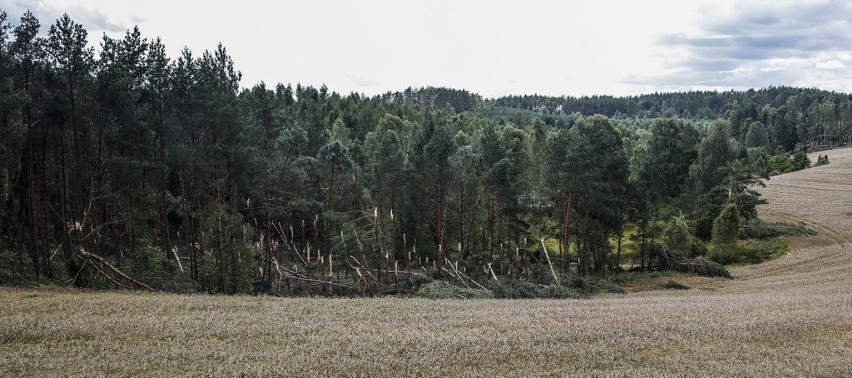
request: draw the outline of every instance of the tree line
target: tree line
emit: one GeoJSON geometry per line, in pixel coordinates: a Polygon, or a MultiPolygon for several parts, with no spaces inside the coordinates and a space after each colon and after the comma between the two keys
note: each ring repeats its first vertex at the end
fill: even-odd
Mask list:
{"type": "Polygon", "coordinates": [[[0,11],[0,230],[0,262],[13,280],[45,280],[81,286],[148,287],[228,293],[275,290],[284,294],[343,288],[362,293],[416,276],[499,279],[556,280],[565,275],[595,275],[621,271],[629,263],[640,269],[661,268],[663,246],[689,257],[708,254],[708,243],[730,239],[730,224],[754,220],[760,199],[754,188],[772,174],[808,167],[805,153],[787,153],[811,134],[812,121],[819,119],[822,134],[846,129],[848,101],[834,94],[799,103],[792,99],[814,96],[815,90],[782,89],[792,94],[780,108],[743,106],[728,98],[755,98],[743,93],[705,94],[722,102],[704,118],[664,112],[645,114],[657,118],[625,117],[644,102],[676,95],[615,99],[619,114],[606,115],[549,108],[557,99],[535,98],[539,106],[527,105],[525,96],[490,100],[458,89],[422,88],[370,97],[355,93],[343,96],[324,87],[257,84],[247,89],[240,86],[241,75],[223,45],[199,55],[185,48],[178,57],[169,57],[160,38],[146,39],[136,27],[120,38],[103,36],[95,49],[84,27],[65,15],[46,28],[28,11],[14,24],[0,11]]]}
{"type": "Polygon", "coordinates": [[[695,120],[723,118],[731,121],[731,135],[743,144],[749,139],[749,134],[765,134],[771,149],[778,145],[789,151],[799,148],[845,145],[852,143],[852,97],[848,94],[809,88],[794,88],[781,86],[755,90],[718,92],[714,91],[697,91],[649,94],[623,97],[603,96],[571,97],[552,97],[536,95],[508,96],[492,100],[496,106],[525,110],[547,115],[572,114],[601,114],[616,118],[639,118],[676,117],[695,120]]]}

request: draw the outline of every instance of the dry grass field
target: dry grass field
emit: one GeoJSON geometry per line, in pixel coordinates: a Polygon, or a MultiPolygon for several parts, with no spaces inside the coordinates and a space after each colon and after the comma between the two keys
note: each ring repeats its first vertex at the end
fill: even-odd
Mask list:
{"type": "Polygon", "coordinates": [[[852,376],[852,149],[828,151],[832,164],[772,178],[763,192],[771,204],[759,209],[764,219],[801,221],[820,232],[819,236],[790,240],[794,248],[783,257],[758,265],[733,268],[734,280],[675,277],[693,289],[644,291],[623,295],[610,294],[585,300],[295,299],[123,293],[85,293],[56,289],[26,290],[0,289],[0,376],[290,376],[822,376],[827,377],[852,376]]]}

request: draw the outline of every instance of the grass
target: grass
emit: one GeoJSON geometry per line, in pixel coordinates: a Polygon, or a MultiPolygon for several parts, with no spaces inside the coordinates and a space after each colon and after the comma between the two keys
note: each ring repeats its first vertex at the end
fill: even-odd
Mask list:
{"type": "Polygon", "coordinates": [[[426,376],[705,375],[843,375],[849,373],[847,357],[852,351],[852,312],[835,310],[838,301],[850,303],[852,297],[797,295],[622,296],[589,300],[438,300],[387,298],[365,299],[307,299],[118,293],[52,292],[6,289],[0,291],[0,301],[7,305],[0,311],[0,376],[239,376],[426,376]]]}
{"type": "Polygon", "coordinates": [[[790,252],[761,264],[732,267],[733,279],[672,275],[635,278],[673,287],[686,286],[690,290],[651,290],[567,300],[520,299],[440,300],[416,298],[292,298],[92,292],[45,288],[0,288],[0,377],[101,376],[377,376],[825,376],[852,376],[852,232],[852,188],[852,149],[832,151],[832,164],[774,177],[762,191],[771,203],[758,209],[766,220],[800,222],[820,233],[815,236],[789,238],[790,252]]]}

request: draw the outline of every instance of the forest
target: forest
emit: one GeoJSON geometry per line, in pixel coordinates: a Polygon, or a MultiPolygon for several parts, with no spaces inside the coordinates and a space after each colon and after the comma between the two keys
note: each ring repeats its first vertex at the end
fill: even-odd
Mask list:
{"type": "MultiPolygon", "coordinates": [[[[459,290],[494,291],[532,287],[557,293],[627,270],[691,269],[698,264],[703,274],[724,271],[718,264],[740,263],[760,259],[737,241],[777,236],[795,225],[765,223],[757,218],[756,206],[763,202],[755,188],[773,176],[813,165],[807,153],[852,142],[852,96],[818,89],[778,87],[744,91],[659,93],[626,97],[578,97],[516,96],[488,99],[464,90],[425,87],[373,96],[336,93],[328,88],[287,84],[242,86],[240,72],[224,46],[199,53],[184,49],[177,57],[168,57],[163,40],[144,37],[137,27],[120,38],[103,37],[98,41],[66,14],[45,27],[29,11],[16,20],[0,12],[0,283],[49,282],[80,287],[293,295],[363,295],[406,294],[440,282],[458,286],[459,290]]],[[[813,164],[829,164],[821,154],[813,164]]]]}

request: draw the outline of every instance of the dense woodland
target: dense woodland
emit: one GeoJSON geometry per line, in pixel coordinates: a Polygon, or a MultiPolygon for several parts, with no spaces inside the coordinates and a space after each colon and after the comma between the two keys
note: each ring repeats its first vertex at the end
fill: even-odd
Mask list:
{"type": "Polygon", "coordinates": [[[521,96],[487,99],[460,89],[420,88],[370,97],[299,85],[241,87],[241,76],[224,46],[200,53],[187,50],[170,58],[160,38],[146,38],[135,28],[121,38],[93,38],[67,15],[44,27],[30,12],[15,20],[0,12],[0,266],[7,281],[55,282],[83,287],[119,287],[227,293],[261,291],[282,294],[327,293],[386,293],[427,279],[444,278],[472,286],[501,279],[553,284],[570,277],[606,275],[628,269],[665,269],[676,259],[709,257],[724,263],[756,222],[757,186],[774,174],[809,167],[807,148],[846,144],[852,137],[852,96],[819,90],[780,87],[746,91],[665,93],[630,97],[565,97],[521,96]]]}

